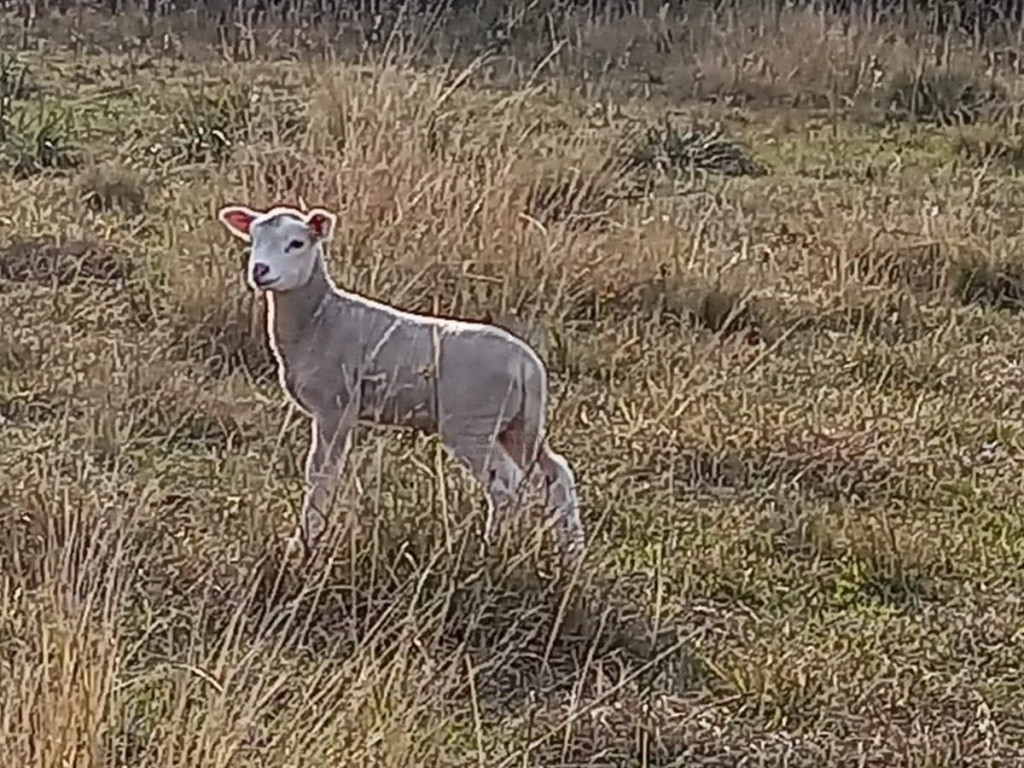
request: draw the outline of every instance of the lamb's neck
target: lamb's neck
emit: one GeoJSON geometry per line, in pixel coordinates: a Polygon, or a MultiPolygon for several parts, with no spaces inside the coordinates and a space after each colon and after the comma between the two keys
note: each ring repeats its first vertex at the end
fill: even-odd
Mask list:
{"type": "Polygon", "coordinates": [[[309,280],[301,287],[285,292],[268,292],[268,330],[273,344],[280,352],[286,354],[288,350],[302,343],[322,306],[329,296],[332,290],[321,258],[317,263],[309,280]]]}

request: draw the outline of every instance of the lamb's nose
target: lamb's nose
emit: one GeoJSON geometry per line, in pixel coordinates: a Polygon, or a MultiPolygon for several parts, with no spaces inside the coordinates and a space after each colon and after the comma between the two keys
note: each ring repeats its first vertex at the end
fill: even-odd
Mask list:
{"type": "Polygon", "coordinates": [[[266,277],[270,271],[269,265],[262,263],[256,263],[253,267],[253,276],[256,281],[259,281],[266,277]]]}

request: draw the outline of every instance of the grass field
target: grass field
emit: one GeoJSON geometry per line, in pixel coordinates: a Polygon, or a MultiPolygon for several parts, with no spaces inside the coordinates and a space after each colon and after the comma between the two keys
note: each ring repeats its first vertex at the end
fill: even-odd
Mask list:
{"type": "Polygon", "coordinates": [[[781,15],[571,21],[483,59],[432,52],[434,67],[379,51],[327,61],[315,31],[263,29],[234,61],[199,32],[176,27],[141,44],[139,19],[88,12],[39,19],[26,33],[18,16],[4,17],[0,53],[0,764],[14,768],[148,766],[1014,766],[1024,764],[1024,511],[1022,505],[1024,277],[1022,79],[991,47],[788,9],[781,15]],[[329,269],[338,284],[406,308],[503,322],[535,343],[552,370],[552,441],[576,469],[591,552],[575,578],[554,578],[549,538],[524,528],[490,550],[481,543],[483,497],[430,438],[362,431],[333,515],[326,560],[274,591],[279,541],[296,522],[309,428],[282,396],[262,334],[262,306],[243,283],[244,250],[215,219],[228,202],[325,206],[340,213],[329,269]]]}

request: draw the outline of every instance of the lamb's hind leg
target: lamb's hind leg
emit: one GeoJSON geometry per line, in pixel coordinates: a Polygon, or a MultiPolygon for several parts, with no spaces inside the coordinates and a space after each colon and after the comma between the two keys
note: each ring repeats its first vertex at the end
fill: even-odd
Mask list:
{"type": "Polygon", "coordinates": [[[574,473],[565,458],[544,444],[540,449],[533,477],[535,483],[546,486],[547,496],[547,506],[553,520],[556,537],[567,563],[573,565],[582,557],[585,547],[585,533],[580,514],[574,473]]]}
{"type": "Polygon", "coordinates": [[[447,429],[442,436],[443,441],[454,457],[470,469],[473,476],[483,487],[487,496],[487,510],[484,535],[485,542],[493,543],[508,514],[516,505],[525,484],[525,473],[504,447],[500,439],[469,430],[447,429]]]}
{"type": "Polygon", "coordinates": [[[529,474],[529,484],[535,490],[546,496],[547,508],[553,520],[556,538],[565,560],[570,566],[575,564],[582,555],[585,541],[584,531],[580,516],[574,473],[565,458],[547,446],[540,435],[531,433],[522,419],[517,417],[508,422],[497,438],[517,472],[517,482],[521,483],[524,475],[529,474]],[[537,458],[531,463],[531,454],[537,458]]]}

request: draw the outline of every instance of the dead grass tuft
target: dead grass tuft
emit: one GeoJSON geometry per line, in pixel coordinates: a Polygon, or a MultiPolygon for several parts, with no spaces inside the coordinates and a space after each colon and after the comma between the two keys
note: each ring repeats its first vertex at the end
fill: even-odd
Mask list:
{"type": "Polygon", "coordinates": [[[944,125],[967,125],[976,123],[987,109],[1006,101],[1008,94],[997,82],[979,80],[973,72],[957,70],[936,71],[932,70],[904,70],[896,73],[888,83],[883,100],[886,115],[893,120],[915,120],[935,122],[944,125]]]}
{"type": "Polygon", "coordinates": [[[526,197],[525,212],[533,218],[545,224],[563,223],[570,228],[591,228],[606,225],[610,209],[616,199],[619,173],[613,162],[607,162],[594,173],[586,173],[574,168],[555,171],[540,175],[530,187],[526,197]]]}
{"type": "Polygon", "coordinates": [[[115,252],[109,244],[85,240],[72,240],[61,243],[50,237],[40,237],[32,239],[17,239],[0,248],[0,278],[14,282],[26,282],[31,281],[64,285],[80,279],[90,279],[108,282],[121,282],[131,275],[133,267],[121,254],[115,252]]]}
{"type": "Polygon", "coordinates": [[[883,528],[860,538],[853,548],[854,558],[843,572],[837,585],[837,592],[841,594],[846,590],[853,589],[883,603],[917,605],[936,596],[934,587],[928,574],[925,550],[920,542],[898,542],[891,530],[883,528]]]}
{"type": "Polygon", "coordinates": [[[987,126],[980,130],[969,133],[962,133],[957,136],[954,145],[954,150],[959,157],[976,166],[993,165],[1013,171],[1024,170],[1024,142],[1019,136],[1006,136],[1005,131],[987,126]]]}
{"type": "Polygon", "coordinates": [[[758,526],[758,531],[768,537],[772,551],[777,552],[787,557],[800,558],[814,562],[826,559],[838,558],[842,556],[842,548],[839,534],[835,531],[827,513],[816,509],[806,510],[798,508],[789,514],[776,514],[766,518],[758,526]]]}
{"type": "Polygon", "coordinates": [[[95,211],[121,210],[130,216],[137,216],[144,210],[146,201],[145,186],[139,173],[130,167],[114,164],[92,166],[81,177],[78,184],[80,198],[86,206],[95,211]]]}
{"type": "Polygon", "coordinates": [[[870,439],[859,435],[788,435],[772,440],[747,438],[744,445],[731,444],[719,447],[705,446],[684,450],[674,466],[674,476],[683,487],[698,491],[705,489],[728,489],[739,490],[753,488],[790,491],[796,489],[806,499],[848,500],[854,498],[882,498],[898,492],[905,486],[899,474],[889,468],[883,458],[874,451],[870,439]]]}
{"type": "Polygon", "coordinates": [[[974,304],[985,307],[1014,312],[1020,311],[1024,305],[1024,269],[1016,262],[979,258],[965,260],[957,265],[954,271],[951,285],[954,296],[964,304],[974,304]]]}
{"type": "Polygon", "coordinates": [[[691,313],[698,325],[720,335],[728,335],[743,329],[755,330],[757,325],[749,303],[735,293],[714,288],[705,293],[701,293],[695,307],[691,313]]]}
{"type": "Polygon", "coordinates": [[[626,164],[629,169],[666,174],[685,174],[712,173],[727,176],[763,176],[768,173],[764,165],[751,158],[745,149],[725,135],[720,125],[710,126],[693,125],[682,130],[666,116],[660,126],[649,126],[642,135],[628,157],[626,164]]]}
{"type": "Polygon", "coordinates": [[[59,405],[44,398],[28,395],[12,394],[14,395],[0,395],[0,423],[5,425],[31,423],[45,421],[58,417],[63,409],[59,405]]]}
{"type": "Polygon", "coordinates": [[[941,242],[927,241],[915,243],[876,241],[872,244],[854,252],[845,277],[865,286],[876,286],[908,291],[916,295],[926,296],[942,290],[947,286],[950,270],[950,260],[941,242]]]}
{"type": "Polygon", "coordinates": [[[240,369],[258,381],[271,381],[275,376],[276,366],[265,338],[266,308],[264,303],[256,297],[236,297],[220,311],[210,311],[208,307],[183,306],[182,328],[177,347],[184,357],[201,363],[212,376],[222,377],[240,369]]]}
{"type": "Polygon", "coordinates": [[[923,322],[916,303],[910,297],[886,290],[852,288],[830,302],[824,307],[816,310],[808,316],[808,324],[819,331],[830,331],[834,333],[851,333],[864,338],[882,339],[891,342],[905,341],[919,337],[928,328],[923,322]]]}

